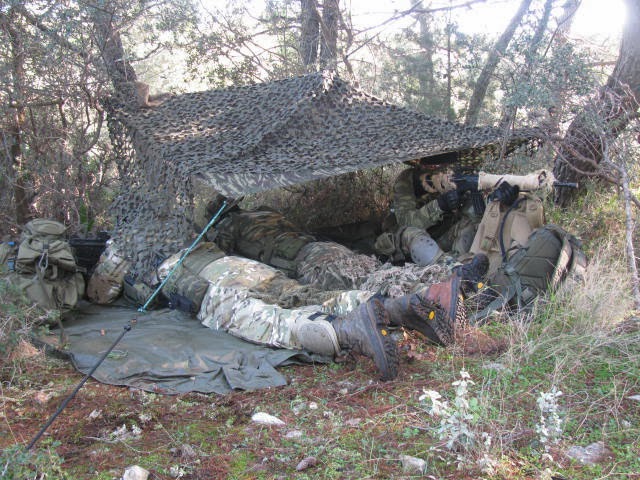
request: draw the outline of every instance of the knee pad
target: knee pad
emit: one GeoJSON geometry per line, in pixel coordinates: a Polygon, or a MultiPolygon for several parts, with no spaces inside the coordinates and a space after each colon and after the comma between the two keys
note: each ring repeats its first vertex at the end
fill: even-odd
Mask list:
{"type": "Polygon", "coordinates": [[[433,238],[425,232],[423,232],[410,238],[407,247],[412,260],[416,264],[420,266],[427,266],[436,262],[443,254],[443,252],[433,238]]]}

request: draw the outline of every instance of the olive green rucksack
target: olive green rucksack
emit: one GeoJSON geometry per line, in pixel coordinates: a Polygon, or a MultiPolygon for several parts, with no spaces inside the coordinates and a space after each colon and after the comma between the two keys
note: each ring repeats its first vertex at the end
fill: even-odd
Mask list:
{"type": "Polygon", "coordinates": [[[70,246],[64,236],[66,229],[64,225],[56,221],[43,219],[34,219],[25,225],[15,261],[15,273],[13,277],[14,282],[25,291],[28,297],[42,307],[51,309],[55,308],[64,309],[73,308],[82,297],[84,293],[85,285],[82,273],[83,269],[78,266],[70,246]]]}
{"type": "Polygon", "coordinates": [[[529,237],[525,246],[516,250],[489,279],[488,283],[493,299],[479,311],[469,315],[470,321],[477,322],[485,318],[494,311],[505,307],[520,308],[529,307],[537,297],[558,287],[560,283],[570,276],[580,279],[584,274],[587,263],[580,241],[557,225],[549,224],[534,230],[529,237]]]}

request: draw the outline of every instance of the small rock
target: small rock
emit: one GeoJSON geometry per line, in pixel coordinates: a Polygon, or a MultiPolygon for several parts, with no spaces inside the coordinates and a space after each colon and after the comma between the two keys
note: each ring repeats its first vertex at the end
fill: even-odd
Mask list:
{"type": "Polygon", "coordinates": [[[102,415],[102,411],[100,410],[95,409],[89,414],[88,418],[91,420],[94,420],[98,418],[102,415]]]}
{"type": "Polygon", "coordinates": [[[259,424],[281,426],[285,425],[285,422],[273,416],[263,412],[258,412],[252,416],[252,421],[259,424]]]}
{"type": "Polygon", "coordinates": [[[343,388],[339,390],[339,394],[342,395],[347,395],[349,393],[347,388],[343,388]]]}
{"type": "Polygon", "coordinates": [[[568,449],[566,453],[568,457],[586,465],[595,465],[602,462],[613,453],[605,446],[604,442],[599,441],[591,444],[586,447],[573,446],[568,449]]]}
{"type": "Polygon", "coordinates": [[[345,424],[351,427],[355,427],[359,425],[361,423],[362,419],[360,418],[353,418],[345,421],[345,424]]]}
{"type": "Polygon", "coordinates": [[[290,439],[299,439],[303,437],[303,432],[299,430],[293,430],[286,433],[285,438],[290,439]]]}
{"type": "Polygon", "coordinates": [[[318,408],[318,404],[315,402],[310,402],[308,406],[309,409],[312,410],[317,410],[318,408]]]}
{"type": "Polygon", "coordinates": [[[197,455],[196,451],[195,451],[194,447],[188,444],[181,444],[180,449],[181,457],[185,459],[192,459],[196,457],[197,455]]]}
{"type": "Polygon", "coordinates": [[[425,473],[427,466],[426,462],[422,459],[406,455],[400,455],[400,460],[402,464],[403,471],[406,473],[413,474],[422,475],[425,473]]]}
{"type": "Polygon", "coordinates": [[[307,457],[301,461],[299,463],[296,467],[296,471],[301,471],[317,465],[317,460],[315,457],[311,456],[307,457]]]}
{"type": "Polygon", "coordinates": [[[139,466],[136,465],[129,467],[125,470],[122,480],[147,480],[149,475],[149,471],[139,466]]]}

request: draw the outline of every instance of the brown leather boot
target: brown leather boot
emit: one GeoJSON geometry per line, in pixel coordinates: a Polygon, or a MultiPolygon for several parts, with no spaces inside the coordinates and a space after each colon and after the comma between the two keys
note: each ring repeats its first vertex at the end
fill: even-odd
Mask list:
{"type": "Polygon", "coordinates": [[[488,258],[483,254],[477,254],[471,262],[455,268],[452,275],[447,281],[432,285],[414,294],[410,294],[396,299],[385,299],[384,305],[389,314],[392,324],[419,331],[432,342],[442,345],[450,345],[454,343],[455,329],[466,323],[466,311],[462,301],[461,294],[477,291],[478,286],[486,274],[489,266],[488,258]]]}
{"type": "Polygon", "coordinates": [[[393,299],[385,299],[384,306],[389,314],[391,324],[400,326],[418,331],[434,343],[447,346],[453,344],[456,325],[465,322],[465,312],[460,293],[461,278],[457,275],[453,275],[444,282],[432,285],[416,293],[393,299]]]}
{"type": "Polygon", "coordinates": [[[363,355],[372,359],[381,374],[381,379],[385,381],[393,379],[398,375],[399,356],[396,343],[390,335],[388,330],[389,322],[389,316],[384,308],[382,298],[378,296],[374,296],[366,302],[360,305],[354,310],[346,315],[337,317],[330,322],[335,330],[341,348],[363,355]]]}

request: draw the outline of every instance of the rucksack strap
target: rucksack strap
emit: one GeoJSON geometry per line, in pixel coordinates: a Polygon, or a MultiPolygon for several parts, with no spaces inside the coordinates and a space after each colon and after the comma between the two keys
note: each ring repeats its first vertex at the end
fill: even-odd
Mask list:
{"type": "Polygon", "coordinates": [[[476,312],[469,314],[469,322],[476,324],[487,318],[492,312],[511,305],[520,309],[525,308],[531,304],[535,297],[547,290],[554,290],[569,276],[573,276],[579,279],[584,273],[587,262],[580,243],[575,237],[556,225],[547,225],[533,232],[529,238],[526,246],[519,249],[504,262],[494,277],[494,291],[498,291],[499,295],[483,308],[476,312]],[[546,258],[553,263],[553,270],[544,269],[546,258]],[[557,247],[557,255],[548,252],[557,247]]]}

